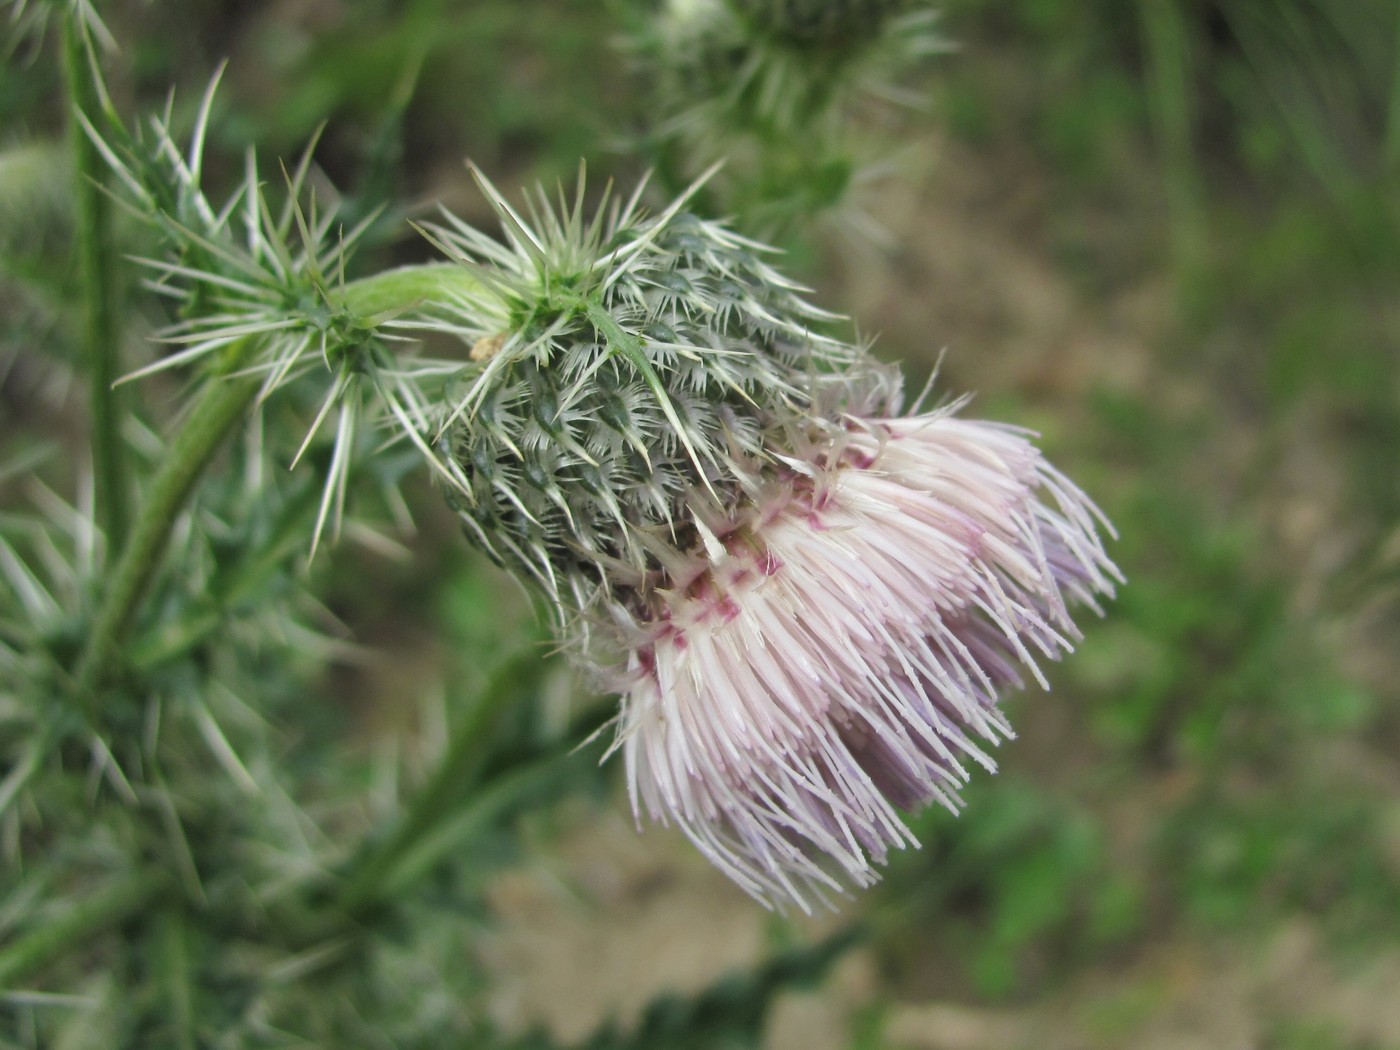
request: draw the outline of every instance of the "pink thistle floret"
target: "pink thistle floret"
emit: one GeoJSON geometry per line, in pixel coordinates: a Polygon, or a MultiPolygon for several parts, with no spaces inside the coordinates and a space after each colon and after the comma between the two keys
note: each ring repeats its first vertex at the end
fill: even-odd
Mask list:
{"type": "Polygon", "coordinates": [[[1037,660],[1056,659],[1080,637],[1067,608],[1111,592],[1117,575],[1098,534],[1110,526],[1084,494],[1044,460],[1025,432],[999,424],[959,420],[947,409],[921,416],[853,422],[837,446],[790,460],[792,474],[771,483],[723,529],[708,528],[688,570],[674,572],[629,651],[617,745],[624,753],[634,812],[677,824],[710,860],[758,900],[809,909],[811,900],[874,882],[890,848],[918,845],[898,814],[936,802],[956,812],[970,763],[995,768],[981,745],[1013,736],[998,699],[1028,673],[1045,686],[1037,660]]]}

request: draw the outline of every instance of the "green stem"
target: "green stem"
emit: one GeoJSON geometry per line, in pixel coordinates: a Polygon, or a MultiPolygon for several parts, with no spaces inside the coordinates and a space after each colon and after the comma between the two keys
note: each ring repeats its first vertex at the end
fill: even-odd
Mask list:
{"type": "Polygon", "coordinates": [[[144,870],[134,874],[89,896],[60,917],[48,921],[33,931],[14,940],[0,954],[0,988],[13,988],[15,984],[69,948],[80,945],[86,950],[95,936],[145,908],[166,889],[163,878],[144,870]]]}
{"type": "Polygon", "coordinates": [[[72,109],[69,136],[74,165],[77,249],[83,304],[82,344],[90,385],[91,441],[95,488],[95,513],[111,551],[123,548],[129,522],[128,463],[121,431],[122,408],[120,393],[113,385],[117,377],[120,333],[116,288],[116,258],[111,243],[110,204],[102,188],[105,168],[100,155],[76,115],[95,113],[98,108],[87,49],[73,15],[62,19],[64,69],[69,103],[72,109]]]}
{"type": "Polygon", "coordinates": [[[493,777],[446,819],[438,822],[407,849],[382,885],[379,900],[396,897],[433,868],[446,856],[460,852],[461,845],[513,812],[526,807],[541,807],[560,792],[562,784],[577,783],[579,774],[598,761],[595,756],[561,749],[529,764],[493,777]]]}
{"type": "Polygon", "coordinates": [[[343,290],[342,298],[345,308],[370,322],[383,315],[400,315],[422,305],[453,301],[463,294],[480,288],[480,284],[465,267],[455,263],[432,263],[405,266],[385,271],[350,282],[343,290]]]}
{"type": "Polygon", "coordinates": [[[177,1050],[195,1050],[196,1042],[194,1035],[194,986],[185,916],[182,908],[176,907],[163,911],[158,927],[158,949],[160,956],[160,971],[168,998],[170,1022],[177,1050]]]}
{"type": "Polygon", "coordinates": [[[210,378],[192,408],[188,420],[173,442],[163,464],[152,485],[151,492],[128,543],[112,573],[111,580],[75,672],[77,692],[90,715],[96,712],[97,692],[107,674],[109,662],[131,628],[140,605],[160,563],[173,526],[205,468],[227,434],[255,400],[261,384],[260,377],[236,376],[210,378]]]}
{"type": "Polygon", "coordinates": [[[1179,269],[1188,274],[1200,258],[1204,229],[1198,171],[1192,142],[1195,122],[1190,65],[1190,39],[1176,0],[1141,0],[1138,4],[1147,63],[1146,96],[1158,141],[1174,251],[1179,269]]]}

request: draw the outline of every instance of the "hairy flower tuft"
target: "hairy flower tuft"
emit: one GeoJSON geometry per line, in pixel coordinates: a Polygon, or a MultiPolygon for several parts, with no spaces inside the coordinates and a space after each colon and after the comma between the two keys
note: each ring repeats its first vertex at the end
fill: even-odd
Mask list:
{"type": "Polygon", "coordinates": [[[722,536],[721,552],[694,550],[690,563],[653,596],[650,616],[637,625],[625,668],[615,678],[624,698],[618,734],[637,815],[677,824],[712,861],[755,897],[808,906],[825,891],[872,883],[889,849],[916,844],[897,814],[936,802],[956,811],[970,763],[994,768],[982,746],[1013,735],[998,702],[1027,673],[1045,685],[1037,660],[1058,658],[1079,636],[1067,606],[1110,592],[1117,576],[1096,531],[1106,523],[1083,494],[1043,459],[1022,431],[996,424],[959,420],[949,408],[925,416],[861,421],[737,515],[722,536]]]}

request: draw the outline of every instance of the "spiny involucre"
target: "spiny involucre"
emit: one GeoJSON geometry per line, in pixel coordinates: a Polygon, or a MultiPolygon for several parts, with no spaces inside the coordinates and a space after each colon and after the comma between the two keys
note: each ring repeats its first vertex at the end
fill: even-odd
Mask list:
{"type": "Polygon", "coordinates": [[[1069,607],[1110,593],[1117,575],[1098,534],[1108,524],[1084,494],[1046,462],[1021,429],[955,418],[961,403],[902,416],[899,376],[863,351],[810,330],[831,317],[802,301],[795,286],[759,259],[764,247],[683,211],[684,198],[653,219],[641,216],[635,198],[584,221],[580,206],[534,199],[529,225],[483,180],[507,233],[504,245],[454,220],[433,232],[441,247],[470,265],[481,290],[456,302],[456,330],[473,340],[477,364],[446,414],[439,445],[468,534],[507,567],[544,585],[578,661],[622,697],[615,748],[624,752],[634,810],[679,826],[716,865],[759,900],[808,908],[831,892],[874,882],[889,849],[914,843],[896,813],[936,802],[956,809],[969,762],[992,767],[982,746],[1012,735],[999,701],[1028,674],[1044,684],[1037,660],[1059,658],[1079,636],[1069,607]]]}
{"type": "Polygon", "coordinates": [[[471,341],[478,367],[469,374],[443,425],[441,442],[459,482],[452,494],[474,539],[500,562],[542,584],[564,620],[653,586],[659,573],[693,546],[704,525],[695,508],[725,518],[742,494],[737,478],[774,455],[773,435],[786,429],[830,425],[827,416],[876,375],[857,349],[813,332],[812,325],[832,318],[799,298],[801,289],[762,261],[766,248],[682,210],[684,198],[654,218],[641,215],[636,200],[606,202],[587,220],[582,213],[582,183],[574,202],[554,208],[541,191],[530,203],[529,225],[483,177],[481,182],[505,229],[504,245],[452,218],[429,232],[444,251],[469,266],[481,289],[457,300],[458,332],[471,341]]]}

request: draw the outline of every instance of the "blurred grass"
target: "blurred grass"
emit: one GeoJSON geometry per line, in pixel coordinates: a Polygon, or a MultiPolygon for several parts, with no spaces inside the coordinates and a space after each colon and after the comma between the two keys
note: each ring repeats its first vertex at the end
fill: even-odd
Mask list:
{"type": "MultiPolygon", "coordinates": [[[[1183,935],[1240,941],[1299,915],[1325,926],[1342,952],[1400,943],[1400,871],[1394,829],[1400,735],[1394,639],[1400,635],[1394,545],[1400,505],[1400,12],[1382,0],[1140,0],[1131,6],[1102,0],[948,0],[942,24],[962,50],[933,73],[933,117],[991,171],[1045,183],[1047,248],[1090,303],[1137,276],[1166,280],[1169,323],[1135,335],[1150,358],[1143,384],[1048,408],[1123,537],[1114,550],[1130,581],[1055,680],[1056,694],[1017,703],[1024,741],[1006,750],[1007,772],[974,782],[961,820],[930,812],[914,823],[926,849],[900,858],[870,904],[888,999],[964,995],[989,1002],[1025,1001],[1183,935]],[[1055,754],[1035,744],[1039,707],[1069,703],[1073,746],[1055,754]]],[[[216,145],[231,166],[247,143],[290,157],[319,124],[329,123],[321,162],[367,209],[384,196],[449,194],[467,155],[512,181],[570,172],[580,156],[605,169],[627,164],[609,154],[610,130],[634,121],[647,87],[629,83],[609,40],[615,25],[591,3],[366,3],[117,5],[112,17],[125,46],[118,89],[132,106],[160,99],[171,82],[191,104],[220,57],[232,54],[216,145]]],[[[408,571],[351,579],[331,599],[369,639],[441,636],[468,694],[528,617],[519,602],[500,615],[500,579],[430,527],[408,571]]],[[[67,275],[41,241],[5,256],[27,310],[5,328],[7,342],[66,339],[60,302],[67,275]]],[[[37,60],[0,83],[0,147],[42,148],[55,128],[49,69],[37,60]]],[[[1267,1045],[1304,1048],[1356,1045],[1323,1020],[1276,1020],[1267,1045]]],[[[1117,1038],[1152,1013],[1164,990],[1149,988],[1084,1021],[1117,1038]]],[[[370,728],[396,725],[395,697],[364,696],[370,728]]],[[[413,241],[384,235],[384,257],[417,250],[413,241]]],[[[513,856],[506,839],[482,841],[483,856],[513,856]]]]}

